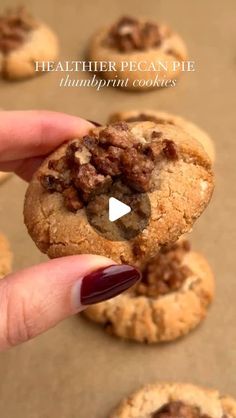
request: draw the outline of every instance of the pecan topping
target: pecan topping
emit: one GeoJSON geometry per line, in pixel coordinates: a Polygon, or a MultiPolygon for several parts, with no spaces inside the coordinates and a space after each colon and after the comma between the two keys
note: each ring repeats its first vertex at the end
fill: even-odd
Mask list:
{"type": "Polygon", "coordinates": [[[0,51],[5,54],[20,47],[25,41],[29,32],[35,28],[37,24],[33,18],[26,12],[24,8],[20,8],[8,11],[2,15],[0,15],[0,51]]]}
{"type": "Polygon", "coordinates": [[[188,405],[181,401],[170,401],[170,402],[164,405],[157,411],[153,413],[151,418],[211,418],[206,414],[202,413],[199,407],[198,406],[188,405]]]}
{"type": "Polygon", "coordinates": [[[75,173],[73,177],[73,182],[76,188],[82,191],[83,200],[87,201],[91,199],[95,194],[102,194],[108,191],[112,181],[110,176],[105,176],[101,174],[97,173],[96,168],[90,164],[83,164],[75,173]]]}
{"type": "Polygon", "coordinates": [[[137,295],[144,295],[148,297],[157,297],[179,290],[185,281],[191,274],[191,270],[186,266],[182,264],[185,255],[190,249],[189,241],[183,241],[175,244],[170,248],[166,248],[161,250],[158,255],[149,260],[142,269],[142,280],[131,290],[137,295]]]}
{"type": "Polygon", "coordinates": [[[167,139],[163,141],[165,146],[164,147],[163,151],[166,157],[171,160],[176,160],[178,159],[178,155],[175,143],[171,140],[167,140],[167,139]]]}
{"type": "Polygon", "coordinates": [[[63,193],[66,207],[71,211],[75,211],[85,205],[97,195],[105,194],[110,192],[115,193],[120,188],[127,194],[148,192],[152,187],[152,173],[155,166],[155,162],[162,158],[172,160],[174,155],[174,146],[171,141],[163,140],[160,133],[154,131],[151,136],[151,142],[143,144],[141,140],[137,140],[132,133],[127,123],[123,122],[118,122],[98,131],[98,134],[88,135],[79,140],[75,140],[68,144],[66,148],[65,155],[58,159],[50,159],[48,165],[49,173],[41,174],[40,179],[42,186],[50,192],[56,192],[63,193]]]}
{"type": "Polygon", "coordinates": [[[105,39],[105,44],[110,47],[118,50],[121,52],[130,52],[135,50],[139,50],[141,51],[160,46],[162,40],[160,32],[158,27],[155,23],[149,22],[142,22],[136,19],[129,17],[122,17],[118,22],[113,25],[110,31],[106,40],[105,39]]]}
{"type": "Polygon", "coordinates": [[[83,203],[80,199],[78,193],[78,192],[75,187],[71,186],[64,190],[62,194],[63,194],[65,205],[68,210],[72,212],[76,212],[78,209],[82,209],[83,207],[83,203]]]}
{"type": "Polygon", "coordinates": [[[146,192],[150,190],[151,182],[151,175],[154,168],[154,164],[147,156],[143,155],[134,148],[131,148],[128,153],[123,153],[121,157],[121,161],[122,171],[124,173],[125,177],[130,185],[136,190],[140,192],[146,192]]]}

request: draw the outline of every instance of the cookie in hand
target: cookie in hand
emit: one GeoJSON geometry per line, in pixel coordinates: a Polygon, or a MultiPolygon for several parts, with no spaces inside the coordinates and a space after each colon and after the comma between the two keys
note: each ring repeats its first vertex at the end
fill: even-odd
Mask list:
{"type": "Polygon", "coordinates": [[[214,187],[211,161],[200,144],[186,132],[176,126],[159,124],[152,122],[137,122],[131,123],[119,122],[112,125],[93,129],[89,135],[71,141],[63,145],[48,157],[34,176],[28,188],[25,199],[24,216],[29,233],[41,251],[52,258],[75,254],[90,253],[106,256],[119,263],[133,264],[155,255],[162,246],[176,241],[183,233],[188,232],[209,203],[214,187]],[[110,220],[110,201],[112,197],[130,207],[130,212],[114,221],[110,220]]]}

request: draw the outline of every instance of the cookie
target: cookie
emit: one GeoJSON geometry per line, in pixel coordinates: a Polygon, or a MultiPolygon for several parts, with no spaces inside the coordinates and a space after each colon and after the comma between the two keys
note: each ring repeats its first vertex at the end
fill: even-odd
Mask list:
{"type": "Polygon", "coordinates": [[[4,277],[6,274],[10,273],[12,264],[12,252],[11,254],[9,243],[7,239],[4,235],[0,233],[0,279],[4,277]]]}
{"type": "Polygon", "coordinates": [[[180,383],[157,383],[148,385],[131,395],[118,406],[110,416],[110,418],[195,418],[236,418],[236,401],[232,398],[223,396],[216,390],[204,388],[190,384],[180,383]]]}
{"type": "Polygon", "coordinates": [[[0,171],[0,184],[10,177],[12,174],[13,173],[3,172],[0,171]]]}
{"type": "Polygon", "coordinates": [[[190,250],[188,241],[182,240],[170,248],[160,250],[159,254],[141,265],[142,279],[137,285],[125,293],[109,301],[89,306],[83,314],[95,322],[102,324],[106,331],[121,338],[133,340],[144,343],[153,343],[174,340],[188,333],[200,323],[206,316],[208,307],[212,301],[214,293],[214,277],[206,259],[200,254],[190,250]]]}
{"type": "Polygon", "coordinates": [[[213,190],[213,174],[210,160],[199,143],[178,127],[169,125],[159,125],[152,122],[142,122],[130,123],[121,122],[109,126],[94,129],[89,135],[63,145],[46,159],[31,181],[26,194],[24,209],[24,217],[29,233],[41,251],[52,258],[75,254],[89,253],[107,256],[119,263],[135,263],[155,255],[161,246],[175,241],[184,233],[189,231],[194,223],[209,203],[213,190]],[[127,199],[131,207],[136,205],[137,211],[115,222],[109,222],[106,209],[107,199],[114,196],[120,200],[127,199]],[[150,203],[150,215],[142,230],[138,230],[138,235],[121,240],[124,229],[131,233],[135,231],[136,226],[146,221],[145,217],[147,206],[145,199],[150,203]],[[137,223],[133,221],[137,212],[137,223]],[[92,213],[92,221],[87,215],[92,213]]]}
{"type": "Polygon", "coordinates": [[[109,118],[108,123],[113,123],[119,121],[133,122],[138,121],[152,121],[161,124],[166,124],[166,123],[178,126],[200,142],[209,156],[212,162],[216,161],[215,160],[215,149],[214,144],[212,140],[206,132],[193,123],[179,116],[160,111],[152,110],[143,110],[139,111],[135,110],[131,111],[124,111],[113,113],[109,118]]]}
{"type": "Polygon", "coordinates": [[[35,71],[35,61],[54,61],[58,56],[58,41],[57,37],[54,33],[48,26],[29,15],[24,8],[19,8],[3,13],[0,17],[0,71],[5,79],[16,80],[35,76],[41,73],[35,71]]]}
{"type": "Polygon", "coordinates": [[[113,62],[114,66],[103,72],[103,76],[109,80],[117,79],[121,81],[117,86],[125,88],[138,90],[149,89],[173,85],[172,81],[178,77],[181,71],[181,67],[180,62],[186,60],[187,54],[185,45],[181,37],[166,25],[146,20],[129,17],[122,17],[115,23],[98,31],[91,40],[88,53],[90,59],[94,61],[113,62]]]}

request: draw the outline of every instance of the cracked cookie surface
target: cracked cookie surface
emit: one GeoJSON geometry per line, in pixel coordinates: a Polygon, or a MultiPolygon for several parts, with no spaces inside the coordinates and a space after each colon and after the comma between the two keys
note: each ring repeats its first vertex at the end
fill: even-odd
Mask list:
{"type": "Polygon", "coordinates": [[[178,126],[184,130],[190,135],[201,143],[213,163],[215,160],[215,147],[213,141],[207,133],[195,124],[184,118],[180,116],[161,111],[155,110],[145,109],[147,110],[131,110],[112,113],[108,119],[108,123],[112,123],[120,121],[132,122],[139,121],[151,121],[157,123],[165,124],[169,124],[178,126]]]}
{"type": "Polygon", "coordinates": [[[11,254],[9,243],[6,237],[1,232],[0,235],[0,279],[2,278],[9,273],[10,273],[12,265],[12,252],[11,254]]]}
{"type": "MultiPolygon", "coordinates": [[[[168,125],[159,125],[151,122],[128,123],[129,132],[139,146],[148,146],[152,143],[157,145],[156,156],[149,156],[147,165],[146,150],[137,155],[143,160],[141,173],[139,173],[139,163],[134,171],[127,172],[130,163],[133,168],[136,163],[136,156],[133,160],[133,146],[131,141],[132,160],[125,158],[124,168],[126,176],[122,177],[123,173],[115,173],[114,177],[128,178],[130,187],[152,187],[145,193],[148,195],[151,207],[151,215],[148,226],[135,238],[128,240],[112,242],[97,234],[88,221],[84,204],[86,205],[86,195],[85,185],[81,183],[80,170],[79,172],[78,197],[83,200],[83,207],[74,211],[68,210],[65,204],[63,193],[55,191],[51,193],[43,187],[41,178],[50,173],[49,162],[64,157],[68,149],[68,143],[62,146],[46,159],[40,168],[35,174],[27,190],[24,209],[24,217],[29,233],[41,251],[46,253],[52,258],[68,255],[87,253],[97,254],[109,257],[119,263],[134,263],[156,254],[161,246],[175,241],[184,233],[190,230],[194,222],[201,214],[209,202],[213,191],[213,177],[211,163],[207,155],[197,141],[179,128],[168,125]],[[174,144],[174,149],[177,150],[178,158],[173,158],[173,149],[168,147],[168,151],[162,149],[162,144],[167,140],[174,144]],[[151,159],[157,157],[157,162],[151,159]],[[152,161],[150,167],[148,162],[152,161]],[[143,184],[143,174],[145,180],[143,184]],[[150,180],[150,184],[145,182],[150,180]]],[[[95,175],[96,185],[100,185],[100,172],[98,167],[103,166],[103,153],[102,159],[96,160],[96,168],[99,172],[95,175]]],[[[99,133],[107,128],[95,128],[90,134],[95,137],[99,137],[99,133]]],[[[105,181],[103,177],[110,176],[110,174],[103,174],[102,181],[105,181]]],[[[83,138],[77,140],[82,146],[83,138]]],[[[83,169],[84,165],[79,163],[83,169]]]]}
{"type": "Polygon", "coordinates": [[[192,418],[198,418],[202,417],[209,418],[236,418],[236,402],[233,398],[221,395],[217,390],[204,388],[190,384],[180,383],[158,383],[148,385],[123,400],[110,416],[110,418],[155,418],[159,417],[172,418],[178,416],[192,418]]]}
{"type": "Polygon", "coordinates": [[[186,246],[186,241],[181,240],[169,249],[161,250],[157,256],[140,266],[143,275],[141,281],[131,290],[113,299],[87,308],[83,314],[92,320],[103,325],[106,331],[121,338],[133,340],[144,343],[153,343],[173,340],[187,334],[193,329],[205,318],[209,306],[213,299],[214,293],[214,277],[208,262],[201,254],[191,251],[186,246]]]}

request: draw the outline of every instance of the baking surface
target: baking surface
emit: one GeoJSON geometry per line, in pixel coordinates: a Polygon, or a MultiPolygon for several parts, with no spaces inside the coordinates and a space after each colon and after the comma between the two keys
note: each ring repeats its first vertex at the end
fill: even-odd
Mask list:
{"type": "MultiPolygon", "coordinates": [[[[61,59],[78,59],[86,48],[87,39],[96,28],[124,13],[136,13],[169,22],[186,40],[191,58],[196,60],[196,73],[183,74],[176,88],[145,93],[128,93],[109,88],[98,92],[92,89],[58,88],[58,75],[52,73],[26,82],[12,83],[0,82],[0,107],[7,109],[47,109],[67,112],[101,122],[105,121],[109,111],[137,108],[156,108],[185,116],[207,130],[215,141],[217,152],[217,186],[210,206],[195,226],[193,236],[194,248],[203,252],[208,258],[216,274],[217,286],[216,300],[205,323],[187,337],[171,344],[150,346],[124,342],[106,335],[103,330],[83,318],[73,317],[34,340],[0,355],[0,418],[105,418],[121,398],[148,382],[176,380],[185,381],[218,388],[223,393],[230,393],[236,397],[236,338],[235,315],[236,282],[235,277],[235,248],[236,234],[235,221],[236,201],[235,196],[236,106],[235,87],[236,47],[235,0],[201,0],[195,1],[147,0],[143,3],[132,0],[107,1],[75,0],[68,2],[61,0],[42,1],[28,0],[27,5],[33,12],[51,25],[59,34],[62,48],[61,59]]],[[[14,270],[31,265],[46,259],[38,251],[29,237],[23,224],[22,207],[26,184],[17,178],[13,177],[0,186],[0,230],[6,233],[11,241],[15,256],[14,270]]],[[[13,5],[15,1],[1,0],[1,7],[13,5]]]]}

